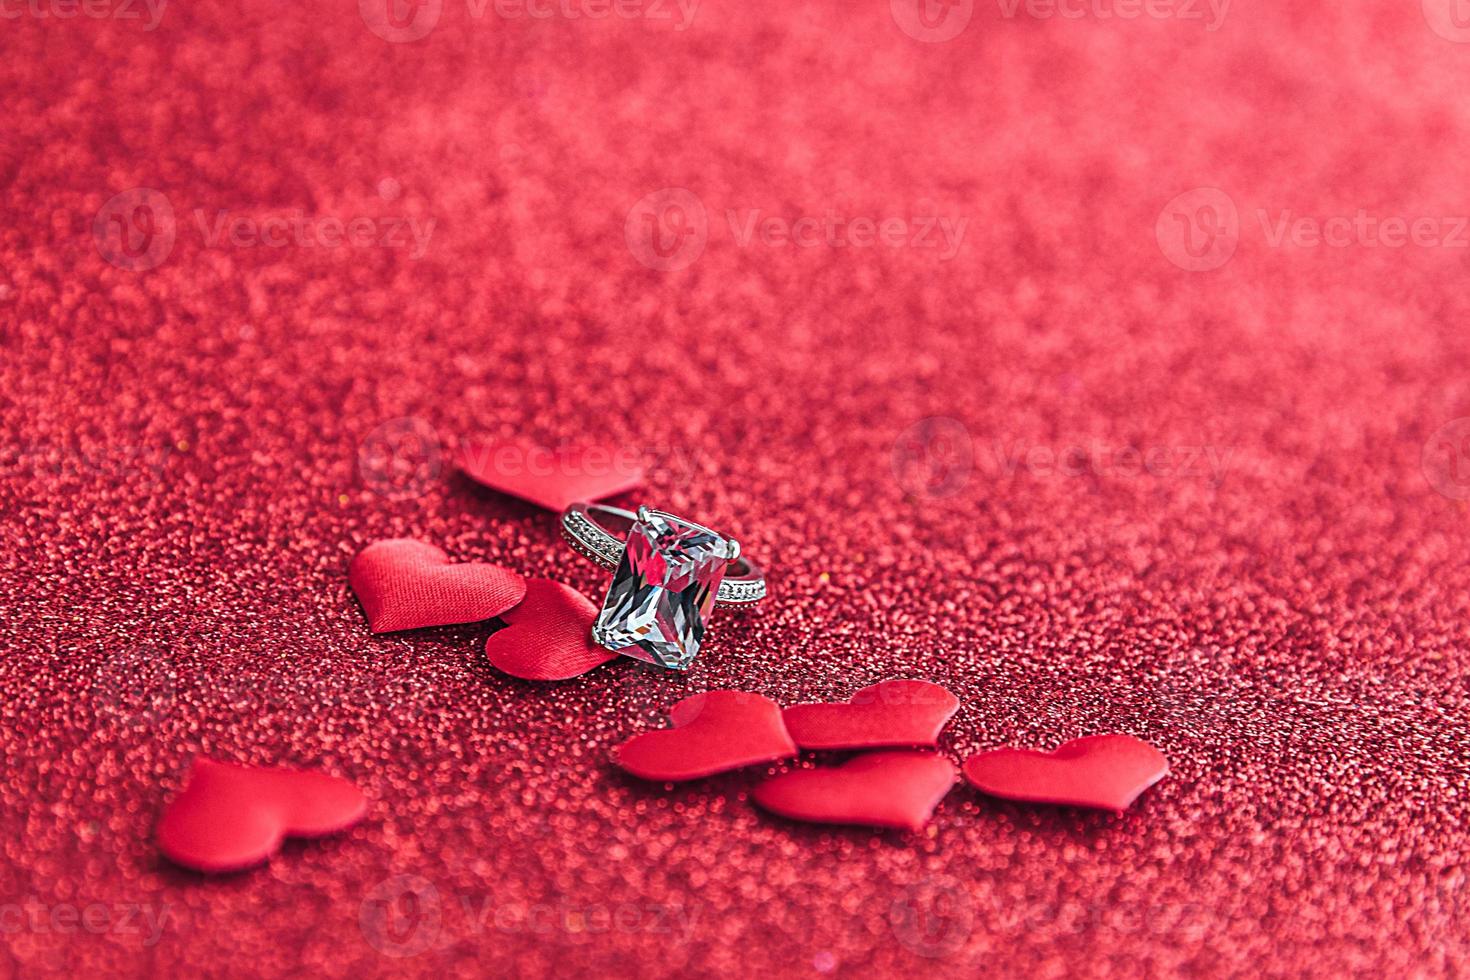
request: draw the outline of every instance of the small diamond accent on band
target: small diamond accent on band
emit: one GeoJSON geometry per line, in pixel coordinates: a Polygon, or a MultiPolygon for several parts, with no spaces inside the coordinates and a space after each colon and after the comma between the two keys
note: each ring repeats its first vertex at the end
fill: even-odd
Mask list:
{"type": "Polygon", "coordinates": [[[610,569],[616,568],[624,549],[623,543],[576,512],[563,515],[563,535],[573,548],[584,556],[610,569]]]}

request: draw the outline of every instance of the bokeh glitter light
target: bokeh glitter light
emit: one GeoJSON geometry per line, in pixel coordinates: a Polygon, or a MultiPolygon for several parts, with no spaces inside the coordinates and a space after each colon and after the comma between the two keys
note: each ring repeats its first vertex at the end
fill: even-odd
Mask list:
{"type": "Polygon", "coordinates": [[[1235,3],[1218,31],[1185,19],[1044,19],[978,3],[955,38],[923,38],[887,5],[704,2],[684,31],[656,18],[512,18],[448,3],[428,36],[402,44],[374,35],[355,6],[168,5],[160,22],[23,15],[5,23],[0,78],[8,109],[0,143],[0,745],[0,970],[28,975],[888,975],[1452,974],[1465,968],[1467,540],[1455,420],[1470,415],[1463,248],[1272,244],[1280,214],[1449,218],[1464,211],[1467,55],[1417,3],[1235,3]],[[649,502],[731,530],[768,569],[773,597],[758,610],[722,611],[695,671],[683,678],[620,662],[556,686],[510,680],[483,661],[483,625],[372,637],[346,584],[346,564],[369,541],[403,535],[599,593],[604,577],[561,544],[552,515],[472,486],[448,463],[461,440],[480,433],[553,445],[589,436],[646,454],[649,502]],[[762,692],[785,704],[831,698],[895,675],[942,682],[963,702],[941,745],[955,759],[1005,743],[1048,748],[1090,732],[1128,731],[1162,748],[1173,772],[1122,817],[1002,803],[958,787],[920,835],[800,826],[759,813],[743,798],[765,769],[664,790],[618,774],[607,754],[686,693],[722,686],[762,692]],[[168,866],[150,840],[157,813],[197,751],[238,762],[322,767],[354,779],[374,800],[365,822],[336,840],[289,844],[266,868],[214,881],[168,866]],[[908,229],[901,244],[782,244],[759,227],[833,215],[908,229]],[[1209,206],[1219,240],[1172,238],[1173,215],[1209,206]],[[106,234],[143,204],[157,223],[120,252],[106,234]],[[965,227],[954,253],[914,242],[919,225],[965,227]],[[639,236],[682,207],[668,240],[639,236]]]}

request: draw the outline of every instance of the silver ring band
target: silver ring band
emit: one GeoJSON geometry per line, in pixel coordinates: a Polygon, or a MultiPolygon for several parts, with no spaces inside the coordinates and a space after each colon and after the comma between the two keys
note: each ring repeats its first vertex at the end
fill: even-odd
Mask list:
{"type": "MultiPolygon", "coordinates": [[[[626,541],[605,524],[610,522],[624,531],[639,519],[637,513],[603,504],[573,503],[562,515],[562,532],[569,545],[580,554],[609,570],[616,570],[626,547],[626,541]]],[[[767,595],[764,577],[758,566],[741,554],[733,559],[718,589],[715,602],[721,606],[750,604],[760,600],[767,595]]],[[[662,511],[652,510],[651,513],[676,520],[717,536],[718,532],[662,511]]]]}

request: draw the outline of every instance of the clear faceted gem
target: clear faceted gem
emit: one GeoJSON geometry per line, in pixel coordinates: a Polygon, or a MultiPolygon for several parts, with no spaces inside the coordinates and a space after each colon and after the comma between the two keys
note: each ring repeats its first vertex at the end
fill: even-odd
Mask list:
{"type": "Polygon", "coordinates": [[[704,634],[706,617],[710,614],[730,557],[731,543],[714,533],[663,514],[647,513],[647,518],[636,521],[629,532],[626,548],[593,629],[593,639],[609,649],[669,668],[686,669],[696,657],[704,634]]]}

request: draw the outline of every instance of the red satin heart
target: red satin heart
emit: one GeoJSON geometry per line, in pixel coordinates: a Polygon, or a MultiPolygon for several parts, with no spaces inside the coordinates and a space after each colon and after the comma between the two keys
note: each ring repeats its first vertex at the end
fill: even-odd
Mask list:
{"type": "Polygon", "coordinates": [[[794,756],[797,751],[784,726],[778,704],[758,694],[729,690],[716,690],[690,696],[674,704],[669,712],[673,728],[641,734],[618,746],[614,761],[627,772],[645,779],[668,782],[696,779],[738,768],[794,756]]]}
{"type": "Polygon", "coordinates": [[[959,707],[958,699],[941,686],[921,680],[898,679],[885,681],[860,689],[845,703],[819,703],[794,705],[784,710],[785,725],[795,743],[805,750],[844,750],[899,746],[933,746],[945,724],[959,707]]]}
{"type": "Polygon", "coordinates": [[[477,483],[558,512],[577,501],[590,502],[634,489],[642,484],[643,474],[639,453],[626,447],[591,445],[578,445],[549,448],[519,441],[476,438],[465,441],[460,453],[460,469],[477,483]]]}
{"type": "Polygon", "coordinates": [[[516,607],[501,617],[508,625],[488,638],[485,648],[486,657],[494,667],[513,676],[531,680],[561,680],[575,677],[616,658],[617,654],[592,641],[591,630],[598,612],[597,606],[575,589],[549,579],[532,579],[527,582],[525,597],[516,607]]]}
{"type": "Polygon", "coordinates": [[[358,788],[346,780],[323,773],[230,765],[198,756],[194,761],[184,790],[164,809],[155,833],[160,850],[175,863],[201,871],[219,872],[241,869],[265,860],[278,848],[285,837],[317,837],[343,830],[357,822],[366,811],[366,799],[358,788]]]}
{"type": "Polygon", "coordinates": [[[488,563],[452,563],[444,550],[424,542],[408,539],[392,539],[374,543],[357,555],[349,565],[349,584],[363,606],[373,633],[380,633],[493,619],[519,603],[526,591],[525,579],[514,571],[488,563]]]}
{"type": "Polygon", "coordinates": [[[918,830],[926,824],[936,806],[952,788],[956,775],[954,765],[945,757],[930,753],[893,751],[862,755],[836,768],[794,770],[757,785],[751,797],[760,807],[786,817],[811,822],[893,827],[918,830]]]}
{"type": "Polygon", "coordinates": [[[1008,748],[976,754],[963,764],[967,781],[987,794],[1013,800],[1098,808],[1122,812],[1145,790],[1169,773],[1167,761],[1156,748],[1126,733],[1090,736],[1069,741],[1052,753],[1008,748]]]}

